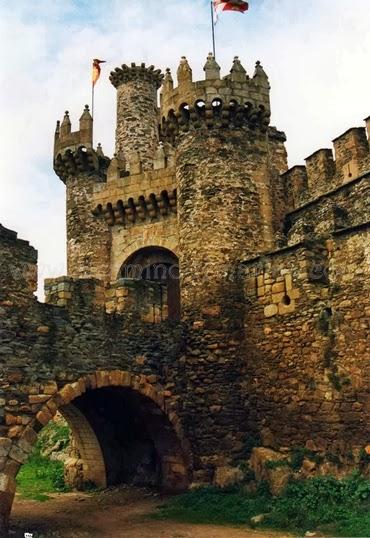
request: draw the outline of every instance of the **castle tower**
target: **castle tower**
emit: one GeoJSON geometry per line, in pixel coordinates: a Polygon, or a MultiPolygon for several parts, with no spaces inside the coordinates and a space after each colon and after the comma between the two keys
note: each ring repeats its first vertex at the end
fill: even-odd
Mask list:
{"type": "Polygon", "coordinates": [[[133,62],[130,67],[124,64],[111,73],[110,78],[113,85],[117,90],[117,115],[116,138],[116,155],[123,161],[129,161],[138,154],[144,170],[153,168],[153,161],[159,142],[157,92],[162,83],[163,76],[159,70],[155,70],[154,66],[146,67],[144,63],[137,65],[133,62]]]}
{"type": "Polygon", "coordinates": [[[177,185],[179,190],[178,215],[182,285],[182,308],[185,316],[197,316],[205,307],[226,308],[230,302],[235,304],[235,299],[230,292],[231,272],[238,261],[269,250],[274,246],[276,226],[272,198],[277,167],[281,173],[286,170],[284,135],[269,127],[270,114],[269,87],[268,79],[259,62],[253,77],[249,78],[238,57],[234,58],[230,74],[221,79],[219,67],[211,53],[204,66],[205,80],[192,83],[191,70],[185,58],[181,59],[178,71],[178,87],[173,89],[169,85],[162,93],[161,116],[165,118],[162,127],[163,137],[175,146],[177,151],[176,168],[177,185]]]}
{"type": "Polygon", "coordinates": [[[73,131],[68,111],[66,111],[62,122],[57,122],[54,141],[54,170],[66,186],[67,259],[68,276],[75,277],[95,277],[107,282],[109,275],[110,245],[111,239],[108,226],[102,221],[95,218],[92,213],[91,202],[93,198],[94,187],[105,180],[107,170],[110,160],[104,156],[100,145],[96,151],[92,148],[93,136],[93,121],[87,104],[79,120],[79,130],[73,131]]]}
{"type": "Polygon", "coordinates": [[[165,139],[176,147],[176,174],[178,193],[178,221],[182,319],[192,328],[186,366],[189,393],[195,394],[188,411],[194,418],[193,427],[201,456],[195,467],[200,469],[217,458],[209,441],[202,438],[203,425],[208,422],[215,438],[225,438],[224,448],[231,458],[238,452],[245,436],[246,411],[235,388],[240,382],[240,363],[244,338],[243,311],[245,304],[242,298],[243,289],[236,270],[240,261],[272,249],[275,245],[277,218],[272,199],[279,188],[278,177],[287,167],[284,145],[285,136],[269,126],[270,118],[269,85],[267,76],[258,62],[253,78],[249,78],[238,57],[234,59],[230,74],[220,79],[220,68],[211,54],[204,67],[206,80],[192,83],[190,68],[183,57],[178,72],[178,87],[162,92],[161,116],[165,118],[161,131],[165,139]],[[202,392],[195,388],[199,381],[203,382],[202,392]]]}

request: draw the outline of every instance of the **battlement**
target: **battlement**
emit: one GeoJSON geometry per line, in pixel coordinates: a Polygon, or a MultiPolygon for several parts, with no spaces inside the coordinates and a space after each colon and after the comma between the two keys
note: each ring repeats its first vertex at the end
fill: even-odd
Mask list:
{"type": "Polygon", "coordinates": [[[282,175],[286,188],[288,201],[291,208],[296,208],[358,177],[370,169],[370,154],[369,150],[370,130],[370,117],[365,120],[367,129],[367,135],[365,127],[355,127],[349,129],[333,141],[335,156],[335,160],[332,149],[322,149],[318,150],[305,159],[307,166],[294,166],[282,175]]]}
{"type": "Polygon", "coordinates": [[[0,256],[1,260],[0,267],[0,302],[6,300],[11,300],[14,296],[18,302],[22,297],[27,299],[34,298],[34,293],[37,288],[37,251],[26,241],[18,239],[17,233],[4,227],[0,223],[0,256]]]}
{"type": "Polygon", "coordinates": [[[131,315],[146,322],[155,323],[161,322],[168,318],[166,288],[159,283],[143,280],[138,280],[130,278],[120,279],[105,287],[102,281],[92,278],[76,279],[66,276],[46,279],[44,284],[45,288],[45,303],[70,309],[97,309],[104,310],[108,314],[122,314],[131,315]]]}
{"type": "Polygon", "coordinates": [[[269,95],[270,87],[267,76],[259,62],[257,62],[254,74],[251,79],[237,56],[234,59],[230,73],[221,79],[220,72],[220,67],[210,52],[204,67],[205,80],[193,82],[192,75],[192,70],[186,58],[182,56],[177,73],[178,86],[174,87],[173,81],[170,70],[166,70],[161,93],[161,118],[167,118],[171,112],[176,114],[190,107],[204,107],[208,105],[228,107],[232,104],[234,108],[238,106],[245,107],[249,110],[263,108],[270,114],[270,104],[269,95]]]}
{"type": "Polygon", "coordinates": [[[159,69],[155,69],[153,65],[146,67],[145,63],[137,65],[133,62],[130,67],[125,64],[122,64],[121,68],[116,68],[111,73],[109,78],[113,86],[117,89],[121,85],[132,81],[137,82],[138,80],[152,83],[158,89],[161,87],[164,76],[159,69]]]}
{"type": "Polygon", "coordinates": [[[210,52],[204,67],[205,80],[193,82],[192,77],[192,70],[184,56],[181,60],[177,73],[178,87],[174,88],[171,73],[167,68],[161,93],[161,139],[173,144],[179,132],[200,128],[248,128],[253,130],[258,129],[265,133],[269,125],[270,119],[269,83],[267,75],[258,61],[253,78],[249,78],[238,57],[235,57],[230,74],[220,79],[220,67],[210,52]]]}
{"type": "Polygon", "coordinates": [[[58,120],[55,132],[54,145],[54,158],[61,153],[67,150],[75,151],[77,149],[82,146],[88,148],[92,148],[93,138],[93,119],[90,113],[88,104],[85,107],[79,121],[79,130],[72,132],[72,127],[68,111],[66,111],[62,123],[58,120]]]}

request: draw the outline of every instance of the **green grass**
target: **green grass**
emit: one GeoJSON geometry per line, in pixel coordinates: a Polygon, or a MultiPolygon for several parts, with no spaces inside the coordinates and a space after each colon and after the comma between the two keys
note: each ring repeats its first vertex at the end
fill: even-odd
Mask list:
{"type": "Polygon", "coordinates": [[[60,441],[60,449],[63,449],[69,442],[69,427],[63,424],[59,424],[51,421],[42,431],[39,436],[38,440],[30,456],[26,462],[21,468],[17,476],[17,492],[23,498],[35,500],[42,502],[48,500],[50,493],[69,491],[64,482],[64,466],[62,462],[58,461],[53,461],[46,457],[42,456],[42,451],[48,446],[53,446],[56,442],[60,441]]]}
{"type": "Polygon", "coordinates": [[[21,468],[17,476],[17,490],[21,497],[29,499],[37,500],[42,502],[47,500],[50,493],[67,491],[64,481],[64,467],[62,462],[56,461],[52,461],[37,454],[32,454],[25,464],[21,468]]]}
{"type": "Polygon", "coordinates": [[[280,530],[301,533],[318,530],[337,536],[347,536],[366,537],[370,536],[370,482],[357,474],[342,480],[337,480],[332,477],[319,477],[290,483],[280,497],[275,498],[270,495],[266,486],[262,484],[256,493],[248,493],[244,487],[222,490],[211,487],[197,489],[172,499],[151,517],[157,519],[170,519],[183,522],[202,523],[210,523],[224,525],[248,525],[251,517],[260,514],[267,514],[261,526],[280,530]]]}

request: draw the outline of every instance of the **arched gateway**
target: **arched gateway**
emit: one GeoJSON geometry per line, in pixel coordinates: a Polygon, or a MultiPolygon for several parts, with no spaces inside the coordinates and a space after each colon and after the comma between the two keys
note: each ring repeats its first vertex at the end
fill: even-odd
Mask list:
{"type": "Polygon", "coordinates": [[[177,414],[167,409],[165,396],[144,375],[134,375],[127,371],[116,370],[112,371],[97,371],[65,384],[58,389],[56,383],[49,381],[49,387],[55,386],[54,394],[50,394],[34,418],[25,429],[6,457],[7,484],[2,484],[2,494],[0,508],[0,518],[6,529],[16,488],[15,478],[22,463],[17,451],[29,454],[40,430],[53,418],[57,411],[61,412],[71,426],[75,442],[83,463],[83,481],[92,483],[102,487],[124,483],[155,486],[165,491],[177,491],[186,490],[189,482],[190,454],[177,414]]]}

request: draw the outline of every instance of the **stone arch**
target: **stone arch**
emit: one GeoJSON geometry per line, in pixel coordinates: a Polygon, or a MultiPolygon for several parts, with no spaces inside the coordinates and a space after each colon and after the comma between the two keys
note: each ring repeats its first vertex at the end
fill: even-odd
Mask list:
{"type": "Polygon", "coordinates": [[[163,236],[159,235],[155,237],[155,242],[152,234],[141,234],[134,239],[134,240],[127,244],[123,250],[120,258],[116,260],[112,268],[111,278],[113,282],[116,278],[122,266],[128,258],[141,249],[149,247],[157,247],[166,249],[172,252],[177,256],[179,251],[178,242],[178,238],[174,235],[163,236]]]}
{"type": "Polygon", "coordinates": [[[159,292],[156,300],[153,294],[148,293],[147,297],[150,298],[150,303],[155,304],[164,315],[163,319],[167,318],[174,320],[180,320],[180,293],[179,270],[179,261],[177,256],[169,249],[153,245],[139,249],[126,259],[120,270],[118,278],[131,278],[150,282],[158,288],[159,292]]]}
{"type": "Polygon", "coordinates": [[[102,450],[93,428],[83,413],[77,407],[70,403],[58,409],[70,426],[72,433],[83,463],[83,477],[84,481],[94,483],[95,485],[103,488],[107,486],[106,471],[106,467],[102,450]]]}
{"type": "MultiPolygon", "coordinates": [[[[191,457],[190,446],[184,435],[180,419],[175,411],[171,393],[144,375],[133,374],[127,371],[117,370],[100,370],[81,377],[73,382],[68,382],[58,389],[45,401],[33,420],[27,425],[19,439],[13,442],[9,439],[9,447],[5,471],[0,472],[0,537],[5,536],[16,488],[15,478],[20,467],[30,453],[40,431],[55,415],[60,410],[69,421],[73,429],[79,429],[79,450],[87,459],[84,465],[88,468],[94,457],[101,457],[101,448],[97,446],[97,440],[85,417],[81,417],[81,413],[75,410],[73,402],[85,394],[92,393],[98,389],[113,388],[121,388],[141,396],[161,413],[168,423],[178,444],[179,450],[164,455],[162,466],[162,471],[164,479],[164,488],[170,490],[185,490],[190,482],[191,457]]],[[[97,469],[86,476],[102,481],[103,464],[101,458],[97,469]]]]}

